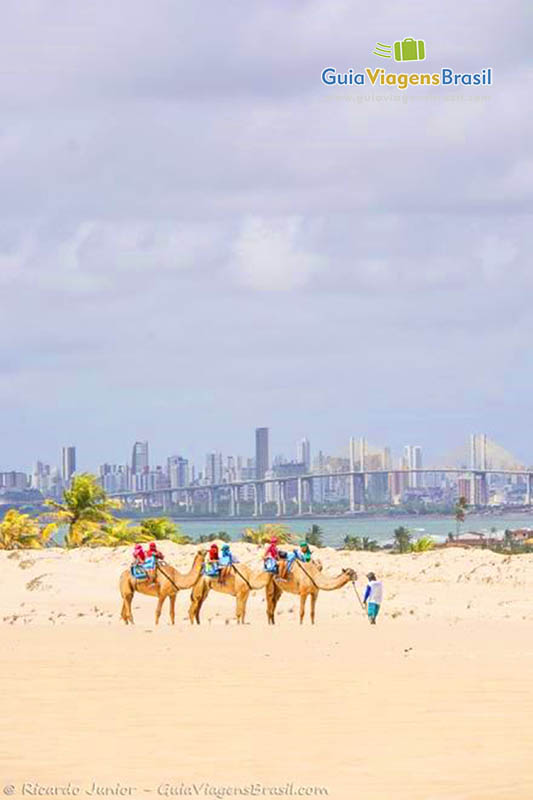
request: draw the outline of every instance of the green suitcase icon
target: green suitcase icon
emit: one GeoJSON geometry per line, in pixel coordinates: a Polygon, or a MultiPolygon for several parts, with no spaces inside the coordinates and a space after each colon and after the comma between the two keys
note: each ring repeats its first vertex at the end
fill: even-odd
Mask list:
{"type": "Polygon", "coordinates": [[[417,61],[425,60],[425,44],[424,40],[415,40],[411,38],[405,38],[404,40],[395,42],[394,45],[394,55],[395,61],[417,61]]]}

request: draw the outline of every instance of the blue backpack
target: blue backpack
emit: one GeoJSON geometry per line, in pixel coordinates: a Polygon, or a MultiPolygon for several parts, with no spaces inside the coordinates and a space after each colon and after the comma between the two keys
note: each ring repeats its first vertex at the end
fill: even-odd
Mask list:
{"type": "Polygon", "coordinates": [[[265,571],[276,574],[278,572],[278,568],[277,561],[271,557],[267,557],[264,563],[264,567],[265,571]]]}

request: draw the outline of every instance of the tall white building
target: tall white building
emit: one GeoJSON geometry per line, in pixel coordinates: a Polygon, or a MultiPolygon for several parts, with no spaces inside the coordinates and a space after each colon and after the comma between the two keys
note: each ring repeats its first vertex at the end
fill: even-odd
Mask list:
{"type": "Polygon", "coordinates": [[[62,477],[64,485],[68,487],[72,476],[76,470],[76,448],[73,446],[66,446],[62,448],[62,477]]]}
{"type": "Polygon", "coordinates": [[[310,443],[307,438],[303,438],[297,445],[297,462],[305,464],[305,469],[306,473],[310,473],[311,463],[311,452],[310,443]]]}
{"type": "Polygon", "coordinates": [[[189,465],[188,460],[180,456],[172,456],[167,459],[167,471],[170,487],[171,488],[180,488],[189,485],[189,465]]]}
{"type": "Polygon", "coordinates": [[[218,484],[222,482],[223,472],[223,459],[221,453],[211,452],[206,455],[205,484],[218,484]]]}
{"type": "Polygon", "coordinates": [[[362,438],[357,439],[351,436],[349,446],[349,464],[350,470],[359,470],[364,471],[367,467],[367,453],[368,451],[366,439],[362,438]]]}
{"type": "MultiPolygon", "coordinates": [[[[405,469],[409,470],[422,469],[423,465],[422,456],[422,450],[420,446],[410,445],[406,445],[404,448],[404,455],[403,462],[405,469]]],[[[423,485],[422,475],[418,473],[410,473],[408,483],[410,488],[421,488],[423,485]]]]}
{"type": "Polygon", "coordinates": [[[132,457],[131,470],[134,475],[145,472],[149,467],[149,450],[147,441],[138,441],[133,445],[132,457]]]}
{"type": "Polygon", "coordinates": [[[471,434],[470,439],[470,468],[476,470],[483,470],[487,469],[487,436],[484,434],[471,434]]]}

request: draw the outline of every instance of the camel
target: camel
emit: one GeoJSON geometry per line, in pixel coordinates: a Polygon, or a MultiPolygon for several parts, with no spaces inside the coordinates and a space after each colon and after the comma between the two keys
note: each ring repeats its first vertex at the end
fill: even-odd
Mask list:
{"type": "Polygon", "coordinates": [[[234,596],[236,600],[236,618],[238,624],[244,624],[248,598],[251,591],[263,588],[267,589],[273,578],[273,574],[265,571],[255,572],[247,565],[240,563],[234,567],[222,583],[218,578],[203,575],[193,587],[191,593],[191,602],[189,610],[189,616],[191,624],[200,624],[200,612],[210,590],[234,596]]]}
{"type": "Polygon", "coordinates": [[[158,598],[155,617],[156,626],[158,624],[165,599],[169,597],[171,625],[175,625],[175,605],[178,589],[188,589],[194,586],[199,579],[206,551],[198,550],[188,573],[184,574],[167,564],[163,564],[161,568],[157,570],[156,582],[150,584],[146,581],[139,581],[132,576],[129,569],[125,570],[120,577],[119,587],[123,601],[121,615],[126,624],[134,622],[132,612],[132,601],[135,591],[158,598]]]}
{"type": "Polygon", "coordinates": [[[311,562],[303,564],[299,561],[295,561],[285,580],[281,580],[278,575],[266,588],[267,606],[267,615],[269,624],[275,624],[275,613],[278,601],[283,591],[300,595],[300,609],[299,616],[301,625],[303,622],[307,597],[310,596],[310,611],[311,623],[315,624],[315,609],[319,591],[333,591],[340,588],[349,582],[357,579],[357,573],[351,568],[344,568],[339,576],[328,578],[321,574],[321,565],[316,565],[311,562]]]}

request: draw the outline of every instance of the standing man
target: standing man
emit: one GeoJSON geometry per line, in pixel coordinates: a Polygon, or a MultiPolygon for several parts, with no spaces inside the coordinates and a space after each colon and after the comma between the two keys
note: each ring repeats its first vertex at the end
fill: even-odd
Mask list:
{"type": "Polygon", "coordinates": [[[367,575],[368,581],[363,600],[364,604],[367,609],[367,612],[370,623],[375,625],[382,601],[383,590],[381,581],[377,580],[375,573],[369,572],[367,575]]]}

